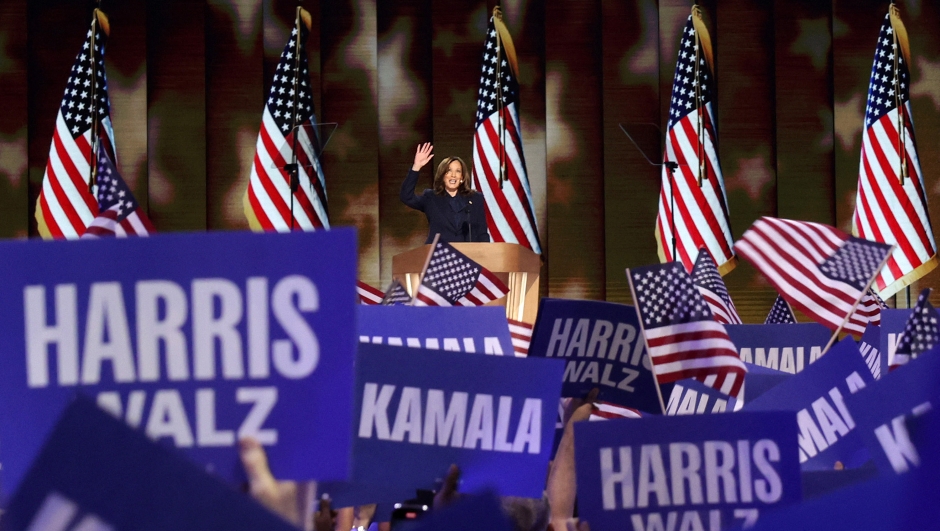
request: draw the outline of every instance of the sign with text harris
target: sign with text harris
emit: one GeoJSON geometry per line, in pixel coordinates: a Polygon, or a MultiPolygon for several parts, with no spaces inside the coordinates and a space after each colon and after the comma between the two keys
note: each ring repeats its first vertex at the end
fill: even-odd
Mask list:
{"type": "Polygon", "coordinates": [[[357,357],[356,410],[354,432],[353,481],[360,484],[432,488],[453,463],[462,468],[460,491],[470,492],[491,487],[503,495],[541,498],[544,487],[548,460],[551,452],[563,365],[555,360],[491,356],[361,343],[357,357]]]}
{"type": "Polygon", "coordinates": [[[360,343],[384,344],[436,350],[447,350],[512,356],[514,352],[505,314],[505,308],[484,306],[478,307],[439,307],[433,306],[417,307],[397,305],[393,306],[358,305],[358,334],[360,343]]]}
{"type": "Polygon", "coordinates": [[[579,422],[574,425],[579,514],[595,531],[632,530],[726,530],[738,526],[750,527],[764,513],[801,500],[801,481],[796,442],[796,423],[793,413],[778,412],[738,413],[720,415],[662,416],[595,422],[579,422]]]}
{"type": "MultiPolygon", "coordinates": [[[[529,357],[545,357],[566,360],[562,396],[580,398],[596,387],[601,391],[597,399],[652,413],[663,413],[663,407],[657,391],[636,310],[633,306],[595,301],[542,298],[540,302],[538,316],[529,350],[529,357]]],[[[661,385],[663,397],[668,397],[673,384],[661,385]]]]}
{"type": "Polygon", "coordinates": [[[252,435],[266,446],[273,472],[282,479],[345,479],[348,475],[354,373],[356,236],[351,229],[320,233],[260,234],[232,232],[160,235],[154,237],[71,242],[9,242],[0,244],[0,323],[0,482],[5,493],[15,488],[63,408],[77,392],[90,396],[101,406],[158,441],[171,443],[224,479],[235,481],[243,477],[236,448],[238,437],[252,435]]]}

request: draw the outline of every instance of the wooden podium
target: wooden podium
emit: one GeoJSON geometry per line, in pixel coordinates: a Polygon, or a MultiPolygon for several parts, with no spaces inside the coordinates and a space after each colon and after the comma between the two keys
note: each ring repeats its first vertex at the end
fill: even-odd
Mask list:
{"type": "MultiPolygon", "coordinates": [[[[538,308],[539,286],[539,276],[541,267],[540,256],[529,249],[518,244],[506,243],[451,243],[452,246],[492,272],[510,288],[507,296],[486,305],[505,306],[507,318],[534,324],[538,308]]],[[[421,271],[430,250],[430,244],[393,256],[392,276],[400,281],[412,296],[416,291],[421,271]]]]}

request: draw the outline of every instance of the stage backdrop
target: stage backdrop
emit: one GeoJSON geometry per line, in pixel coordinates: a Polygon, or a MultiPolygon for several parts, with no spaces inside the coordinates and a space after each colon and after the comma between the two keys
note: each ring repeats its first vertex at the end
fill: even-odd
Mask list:
{"type": "MultiPolygon", "coordinates": [[[[618,124],[665,124],[680,32],[691,6],[689,0],[506,0],[502,7],[518,53],[524,149],[546,261],[542,290],[550,296],[629,301],[624,268],[656,261],[653,233],[659,177],[623,135],[618,124]]],[[[293,20],[295,0],[103,0],[112,28],[106,55],[119,168],[159,231],[246,229],[241,202],[249,174],[264,101],[293,20]]],[[[390,281],[392,256],[424,242],[427,226],[421,214],[407,209],[398,200],[399,188],[418,142],[433,141],[439,158],[454,154],[469,161],[484,34],[493,0],[302,0],[314,19],[308,47],[317,117],[340,124],[323,157],[332,224],[359,227],[360,278],[377,286],[390,281]]],[[[864,107],[876,37],[889,3],[870,0],[714,0],[701,2],[710,17],[717,67],[719,150],[736,238],[761,214],[817,221],[849,228],[856,186],[864,107]]],[[[0,12],[0,236],[36,236],[33,215],[57,111],[71,65],[87,31],[94,2],[69,0],[2,0],[0,12]]],[[[940,6],[919,0],[898,3],[911,37],[913,114],[933,220],[940,220],[940,6]]],[[[745,322],[761,321],[775,298],[770,286],[744,263],[725,278],[745,322]]],[[[940,285],[936,272],[919,284],[940,285]]]]}

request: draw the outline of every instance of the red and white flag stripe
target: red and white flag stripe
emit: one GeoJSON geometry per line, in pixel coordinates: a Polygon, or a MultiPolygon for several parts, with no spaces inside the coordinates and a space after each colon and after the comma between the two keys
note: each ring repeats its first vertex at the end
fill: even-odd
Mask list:
{"type": "Polygon", "coordinates": [[[717,322],[724,324],[743,324],[735,309],[733,304],[729,307],[720,296],[709,290],[700,286],[695,286],[711,310],[717,322]]]}
{"type": "Polygon", "coordinates": [[[704,122],[702,139],[705,164],[702,187],[698,186],[698,172],[699,164],[698,149],[699,141],[696,129],[699,111],[692,111],[667,131],[666,144],[666,160],[676,162],[679,166],[670,178],[668,169],[663,168],[662,182],[656,226],[659,255],[662,262],[681,261],[687,270],[691,270],[700,248],[704,246],[715,260],[720,272],[727,273],[733,265],[733,242],[722,174],[713,140],[713,117],[712,106],[709,102],[701,115],[704,122]],[[674,219],[676,242],[676,257],[672,257],[672,223],[674,219]],[[672,217],[670,191],[673,186],[676,216],[672,217]]]}
{"type": "Polygon", "coordinates": [[[500,114],[493,113],[477,127],[474,137],[473,154],[473,174],[475,187],[484,195],[488,228],[493,242],[518,243],[541,254],[537,233],[532,195],[523,159],[518,115],[515,102],[505,107],[501,115],[506,128],[505,142],[501,144],[499,129],[500,114]],[[499,157],[500,145],[503,145],[507,181],[500,185],[499,181],[500,173],[499,157]]]}
{"type": "Polygon", "coordinates": [[[357,279],[357,292],[360,304],[371,305],[380,305],[385,295],[382,291],[357,279]]]}
{"type": "Polygon", "coordinates": [[[81,237],[83,239],[109,237],[148,236],[155,231],[149,221],[142,217],[135,211],[120,221],[117,221],[118,213],[115,207],[98,215],[94,221],[89,225],[85,232],[81,237]]]}
{"type": "MultiPolygon", "coordinates": [[[[456,305],[468,307],[480,306],[508,295],[508,288],[491,272],[483,268],[481,272],[475,286],[465,295],[456,301],[456,305]]],[[[448,301],[423,284],[418,289],[415,306],[452,306],[448,301]]]]}
{"type": "MultiPolygon", "coordinates": [[[[898,111],[894,109],[877,119],[863,134],[856,209],[853,219],[853,231],[861,238],[897,245],[883,270],[876,280],[875,287],[882,297],[891,296],[936,267],[936,245],[929,218],[925,191],[911,123],[908,119],[905,124],[904,147],[909,175],[901,185],[899,174],[901,159],[899,152],[898,111]]],[[[910,105],[906,102],[904,115],[910,118],[910,105]]]]}
{"type": "Polygon", "coordinates": [[[596,421],[616,419],[627,418],[642,418],[641,412],[635,409],[622,406],[608,402],[598,401],[592,405],[589,421],[596,421]]]}
{"type": "Polygon", "coordinates": [[[657,379],[661,383],[668,383],[687,378],[700,378],[705,384],[731,396],[738,396],[746,373],[745,367],[739,358],[735,345],[731,341],[722,325],[716,321],[696,321],[692,322],[655,328],[645,330],[650,356],[657,379]],[[715,371],[710,374],[705,374],[711,370],[715,371]]]}
{"type": "MultiPolygon", "coordinates": [[[[282,168],[290,162],[286,157],[290,155],[290,149],[284,149],[292,145],[294,133],[283,134],[271,115],[268,106],[265,105],[246,197],[246,214],[250,210],[260,228],[266,231],[289,232],[291,228],[291,207],[290,174],[282,168]]],[[[325,206],[327,202],[324,178],[307,128],[297,128],[297,136],[299,185],[294,197],[293,208],[294,230],[307,231],[330,228],[325,206]]]]}
{"type": "Polygon", "coordinates": [[[533,325],[531,324],[511,319],[507,319],[509,329],[514,351],[516,357],[527,357],[533,330],[533,325]]]}
{"type": "MultiPolygon", "coordinates": [[[[790,303],[809,317],[835,330],[852,310],[855,303],[863,295],[860,291],[847,283],[827,277],[818,266],[835,253],[849,237],[837,229],[822,224],[765,217],[756,221],[735,245],[737,252],[755,265],[790,303]]],[[[857,335],[863,334],[866,324],[856,312],[844,325],[844,330],[857,335]]]]}

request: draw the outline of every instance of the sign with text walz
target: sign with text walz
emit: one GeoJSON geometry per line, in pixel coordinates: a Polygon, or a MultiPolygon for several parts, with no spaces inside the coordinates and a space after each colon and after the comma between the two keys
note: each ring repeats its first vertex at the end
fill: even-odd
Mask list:
{"type": "Polygon", "coordinates": [[[356,341],[355,304],[356,236],[352,229],[318,233],[268,234],[233,232],[158,235],[153,237],[71,242],[7,242],[0,244],[0,268],[5,274],[0,289],[0,368],[0,481],[6,494],[14,490],[61,411],[77,392],[91,397],[97,404],[158,441],[170,443],[225,480],[236,482],[243,478],[236,445],[240,437],[253,436],[266,446],[273,472],[282,479],[344,479],[348,477],[356,341]]]}

